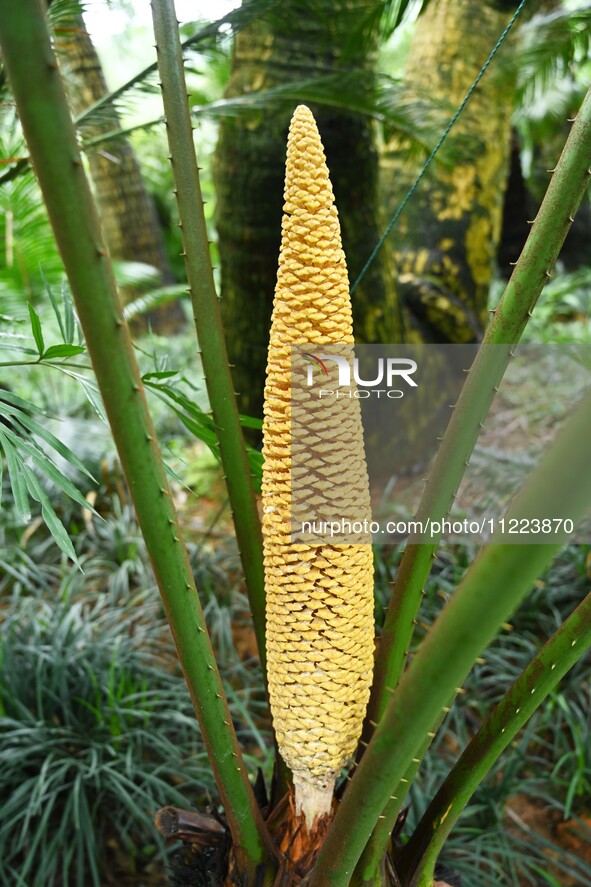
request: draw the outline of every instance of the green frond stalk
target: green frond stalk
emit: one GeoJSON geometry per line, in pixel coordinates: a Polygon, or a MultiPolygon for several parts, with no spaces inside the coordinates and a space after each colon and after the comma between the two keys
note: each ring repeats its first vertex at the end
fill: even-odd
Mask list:
{"type": "Polygon", "coordinates": [[[168,485],[127,328],[124,321],[94,202],[85,176],[64,91],[50,41],[40,0],[0,0],[0,47],[30,151],[69,280],[105,407],[182,665],[239,856],[250,884],[266,858],[266,831],[251,788],[231,720],[168,485]]]}
{"type": "MultiPolygon", "coordinates": [[[[591,157],[591,90],[582,104],[526,243],[502,298],[493,315],[444,435],[416,515],[417,520],[441,520],[447,516],[464,473],[466,463],[480,434],[480,428],[511,358],[511,346],[518,342],[541,292],[553,268],[569,228],[588,186],[591,157]]],[[[386,687],[396,687],[401,676],[423,590],[439,540],[429,544],[407,544],[397,574],[385,621],[376,663],[375,679],[367,717],[376,721],[380,719],[387,703],[386,687]]]]}
{"type": "Polygon", "coordinates": [[[265,608],[262,539],[261,529],[247,455],[229,367],[219,305],[214,283],[198,168],[188,104],[181,45],[173,0],[152,1],[152,9],[168,141],[170,149],[185,256],[185,262],[205,380],[217,436],[249,599],[262,667],[265,672],[265,608]]]}
{"type": "Polygon", "coordinates": [[[554,689],[563,677],[591,646],[591,595],[590,593],[541,649],[491,712],[452,769],[425,812],[397,862],[397,872],[405,883],[416,883],[417,887],[431,887],[435,865],[444,843],[471,797],[496,761],[534,712],[554,689]]]}
{"type": "MultiPolygon", "coordinates": [[[[310,887],[347,886],[370,837],[374,833],[370,850],[355,876],[354,884],[375,883],[385,848],[402,803],[396,788],[442,717],[442,712],[464,681],[474,662],[556,554],[565,540],[562,536],[554,544],[511,544],[496,542],[493,536],[493,542],[482,550],[432,627],[394,693],[341,802],[309,883],[310,887]]],[[[517,497],[507,515],[508,519],[525,515],[557,513],[558,507],[566,506],[575,524],[586,514],[591,503],[591,478],[585,444],[591,434],[591,394],[587,394],[556,438],[552,446],[517,497]]]]}
{"type": "MultiPolygon", "coordinates": [[[[417,514],[417,519],[442,519],[447,515],[496,390],[511,358],[511,347],[518,342],[534,307],[555,263],[567,233],[588,186],[591,155],[591,90],[580,109],[526,243],[498,307],[495,311],[456,405],[432,468],[417,514]]],[[[379,722],[388,702],[388,688],[397,687],[401,677],[424,587],[438,546],[438,539],[432,544],[408,544],[399,566],[378,652],[374,684],[367,718],[379,722]]],[[[383,857],[389,838],[385,823],[393,822],[408,783],[404,782],[392,791],[398,800],[389,802],[364,854],[360,866],[365,872],[376,871],[383,857]]],[[[402,777],[410,781],[418,768],[415,762],[402,777]]]]}

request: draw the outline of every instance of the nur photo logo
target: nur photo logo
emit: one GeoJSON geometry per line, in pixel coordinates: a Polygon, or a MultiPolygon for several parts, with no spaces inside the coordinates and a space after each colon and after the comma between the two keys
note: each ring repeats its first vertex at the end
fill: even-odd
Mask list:
{"type": "MultiPolygon", "coordinates": [[[[335,354],[299,352],[306,361],[305,372],[306,384],[307,388],[317,388],[319,398],[339,398],[344,397],[361,399],[373,396],[397,399],[404,397],[406,388],[396,388],[395,384],[416,388],[418,384],[413,377],[418,368],[416,361],[409,358],[380,357],[372,361],[373,367],[367,367],[367,360],[362,368],[358,357],[335,354]],[[333,366],[326,366],[331,361],[333,366]],[[332,388],[325,387],[330,383],[332,388]],[[318,388],[318,382],[322,387],[318,388]]],[[[351,346],[345,346],[349,351],[351,346]]]]}

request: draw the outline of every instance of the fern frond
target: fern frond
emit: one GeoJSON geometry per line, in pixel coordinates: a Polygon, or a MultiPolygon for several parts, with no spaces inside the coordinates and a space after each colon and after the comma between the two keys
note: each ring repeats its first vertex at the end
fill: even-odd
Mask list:
{"type": "Polygon", "coordinates": [[[522,27],[520,45],[517,55],[518,71],[518,84],[517,99],[519,103],[533,104],[540,94],[553,87],[557,80],[565,81],[576,78],[576,69],[591,53],[591,7],[587,2],[573,9],[561,8],[548,13],[536,15],[522,27]]]}

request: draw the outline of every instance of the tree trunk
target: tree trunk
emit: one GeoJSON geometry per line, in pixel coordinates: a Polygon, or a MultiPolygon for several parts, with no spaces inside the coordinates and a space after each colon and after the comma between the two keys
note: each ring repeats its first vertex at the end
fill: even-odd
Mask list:
{"type": "MultiPolygon", "coordinates": [[[[103,230],[111,256],[115,260],[139,262],[152,266],[160,273],[160,285],[174,282],[165,252],[162,235],[153,200],[146,189],[138,162],[126,137],[120,136],[87,151],[91,176],[100,212],[103,230]]],[[[73,112],[77,115],[104,96],[108,90],[100,62],[81,15],[76,15],[66,21],[62,19],[56,32],[56,42],[73,112]]],[[[184,315],[179,303],[172,303],[147,314],[152,327],[160,332],[172,332],[184,322],[184,315]]],[[[105,111],[102,121],[84,129],[85,136],[95,137],[120,128],[119,118],[114,110],[105,111]]],[[[122,291],[125,303],[139,294],[137,289],[122,291]]]]}
{"type": "MultiPolygon", "coordinates": [[[[402,215],[395,235],[396,257],[399,270],[399,291],[419,335],[427,342],[471,342],[478,338],[487,320],[487,301],[499,238],[511,143],[510,132],[514,90],[513,81],[496,59],[484,76],[452,132],[465,138],[471,154],[449,166],[436,159],[402,215]]],[[[515,5],[472,0],[432,0],[418,20],[404,77],[409,86],[429,91],[433,98],[449,102],[452,111],[459,105],[504,28],[515,5]]],[[[412,184],[418,170],[403,160],[395,136],[385,145],[380,170],[382,194],[391,214],[412,184]]]]}
{"type": "MultiPolygon", "coordinates": [[[[296,101],[282,107],[225,119],[221,127],[214,172],[217,195],[217,222],[221,263],[222,301],[230,357],[242,412],[260,417],[271,311],[279,251],[286,136],[289,121],[296,101]]],[[[372,15],[380,4],[359,0],[287,0],[270,21],[255,21],[237,36],[227,96],[241,95],[320,75],[356,72],[364,86],[372,80],[376,38],[359,39],[351,34],[364,16],[372,15]]],[[[351,281],[355,279],[376,244],[382,229],[377,210],[378,163],[373,124],[367,116],[311,104],[323,140],[341,222],[343,240],[351,281]]],[[[399,329],[394,283],[387,269],[386,252],[379,255],[352,298],[357,342],[398,341],[399,329]]]]}

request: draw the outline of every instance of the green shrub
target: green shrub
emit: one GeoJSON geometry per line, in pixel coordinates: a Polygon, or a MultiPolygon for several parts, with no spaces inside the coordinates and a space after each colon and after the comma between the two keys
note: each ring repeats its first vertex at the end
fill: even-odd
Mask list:
{"type": "Polygon", "coordinates": [[[124,607],[99,594],[82,601],[16,596],[4,614],[1,629],[0,688],[0,795],[5,799],[0,820],[0,882],[30,887],[74,884],[80,887],[104,883],[105,860],[117,860],[117,848],[122,848],[128,866],[140,869],[154,857],[164,860],[165,849],[158,841],[151,819],[157,808],[168,803],[184,803],[213,786],[185,683],[173,667],[168,629],[160,616],[156,594],[152,591],[133,596],[124,607]]]}

